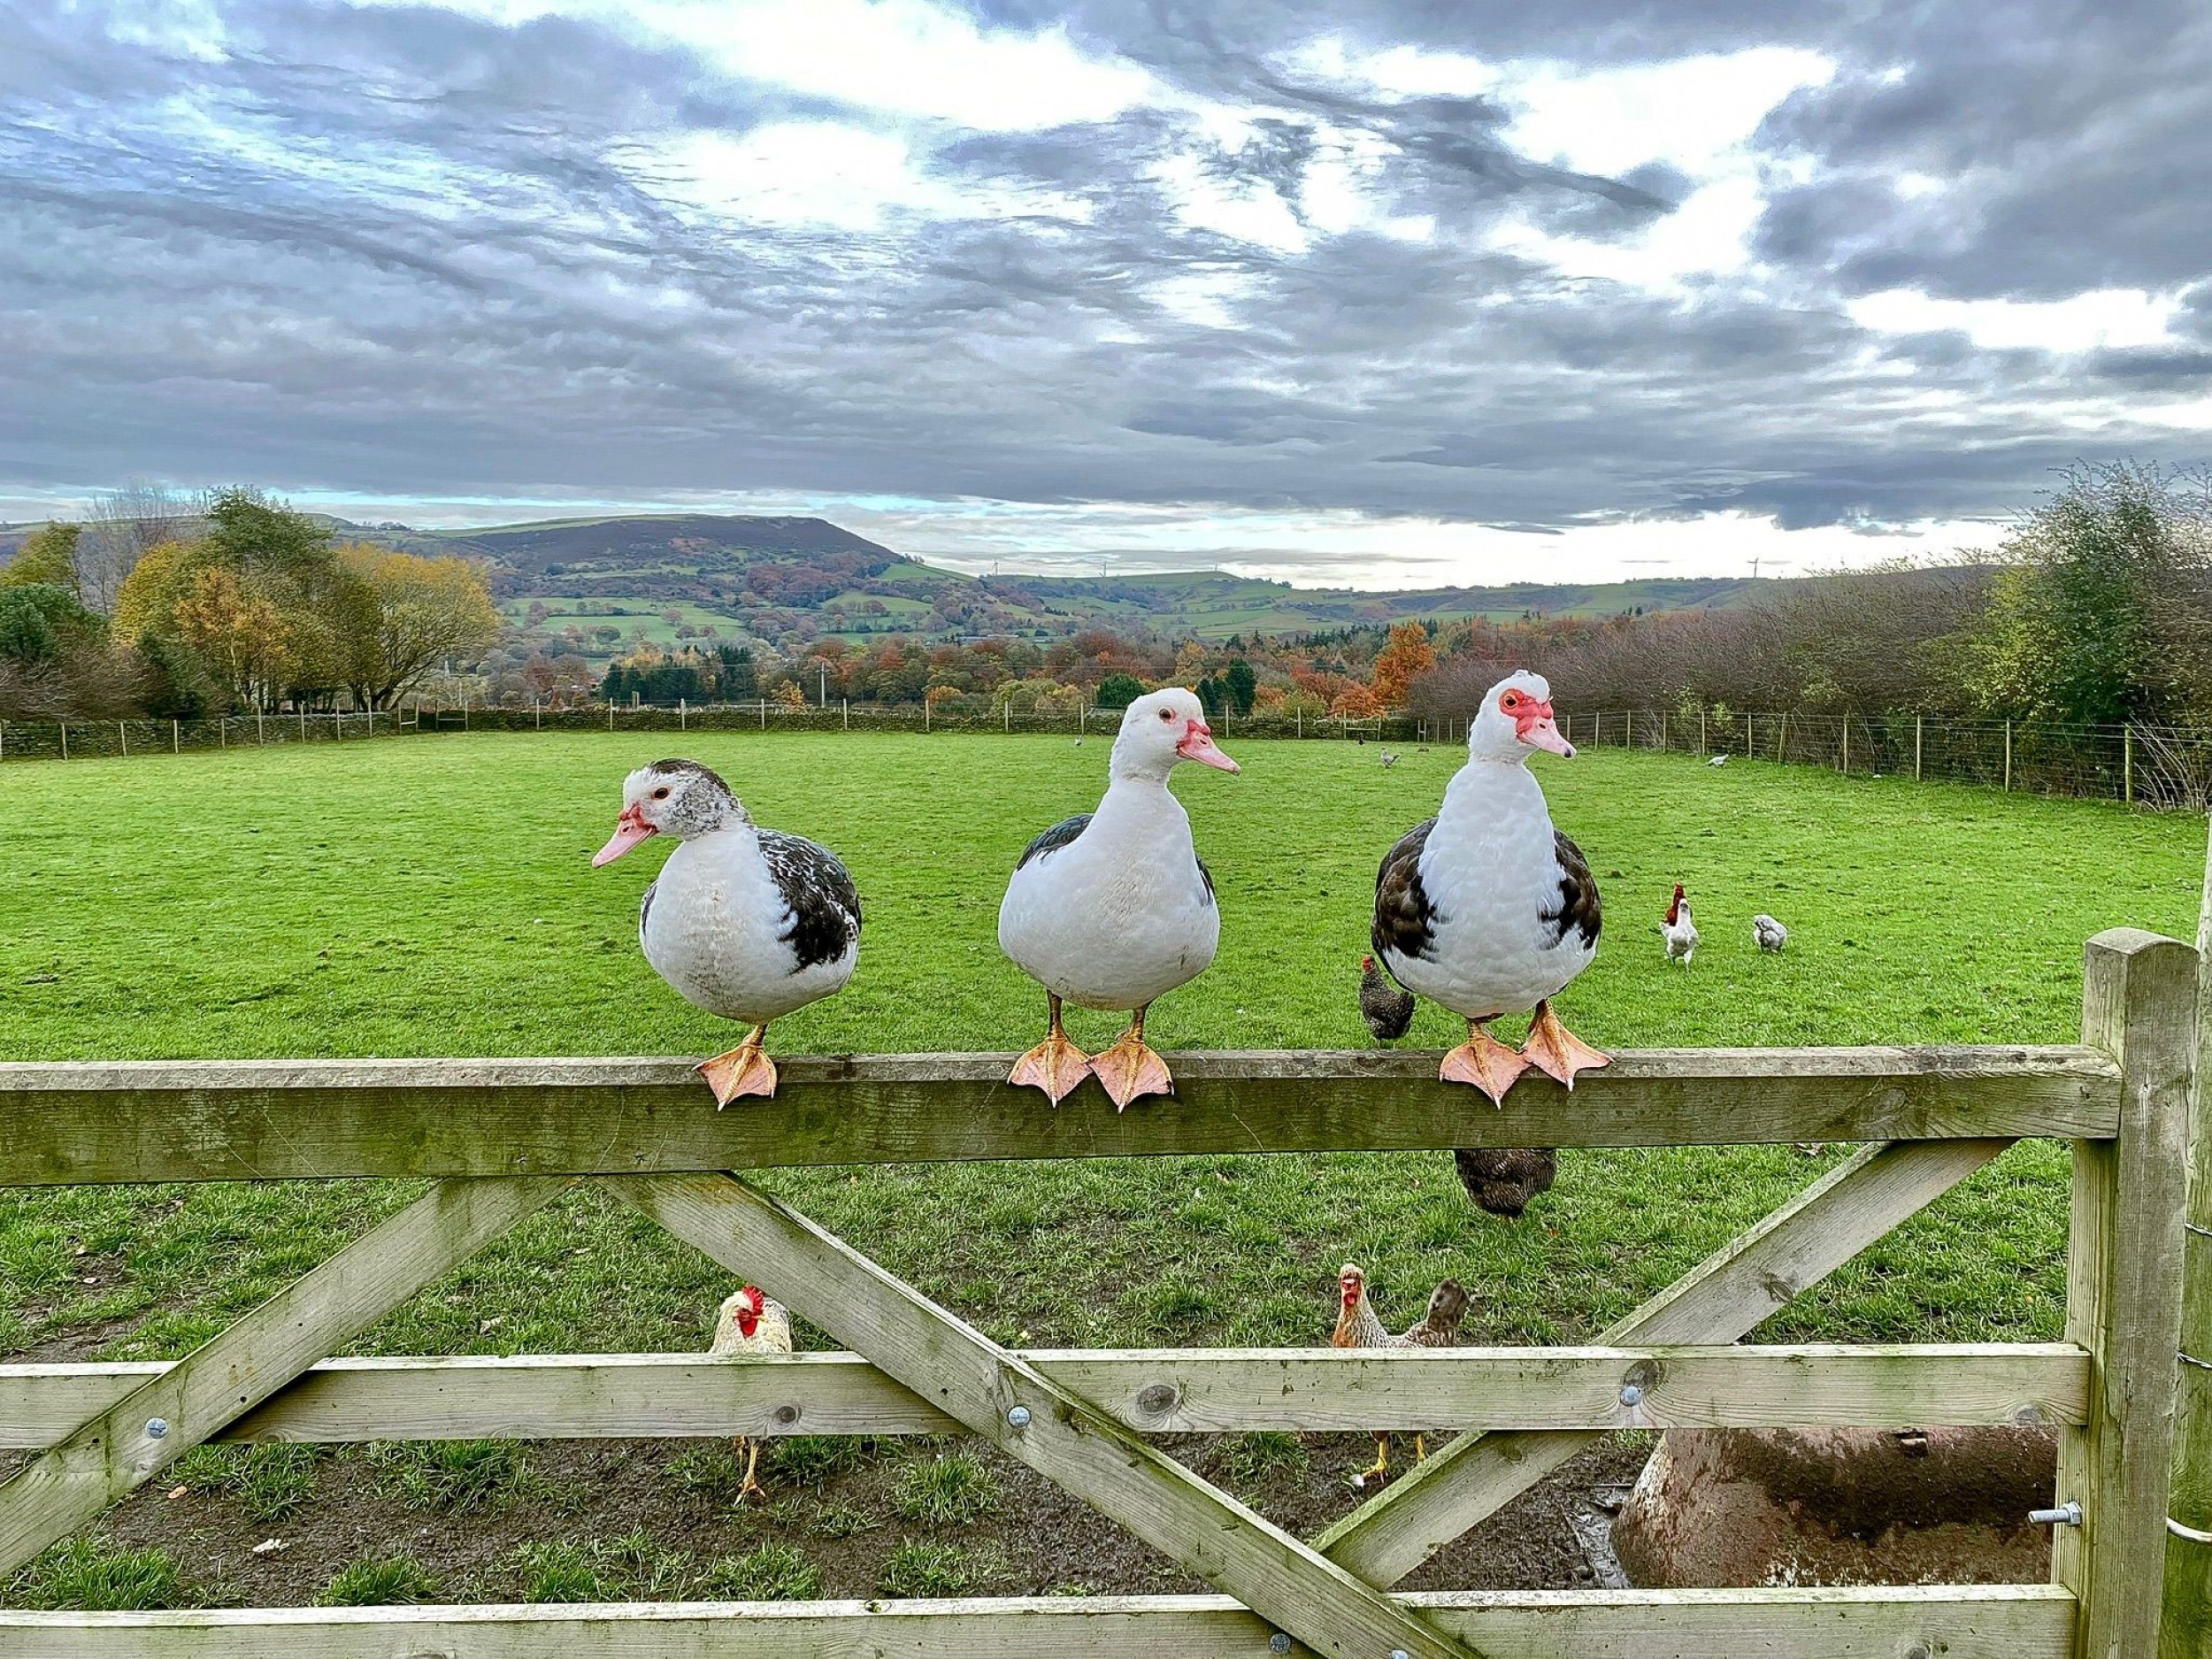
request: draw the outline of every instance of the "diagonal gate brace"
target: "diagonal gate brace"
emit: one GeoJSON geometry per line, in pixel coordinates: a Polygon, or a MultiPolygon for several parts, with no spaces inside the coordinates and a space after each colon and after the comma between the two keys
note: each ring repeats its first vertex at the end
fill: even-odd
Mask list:
{"type": "MultiPolygon", "coordinates": [[[[1963,1139],[1930,1141],[1890,1141],[1868,1146],[1609,1329],[1598,1340],[1601,1345],[1736,1342],[1780,1307],[1978,1171],[2012,1143],[2007,1139],[1963,1139]]],[[[1604,1438],[1607,1431],[1525,1430],[1463,1434],[1317,1538],[1316,1545],[1331,1559],[1373,1585],[1389,1586],[1580,1451],[1604,1438]]]]}
{"type": "Polygon", "coordinates": [[[912,1391],[1319,1653],[1350,1659],[1463,1659],[1474,1651],[1223,1493],[795,1211],[729,1174],[602,1177],[599,1182],[733,1271],[764,1282],[797,1311],[912,1391]]]}
{"type": "Polygon", "coordinates": [[[502,1235],[572,1184],[569,1177],[490,1177],[447,1179],[107,1409],[0,1484],[0,1576],[12,1571],[288,1384],[482,1246],[502,1235]]]}

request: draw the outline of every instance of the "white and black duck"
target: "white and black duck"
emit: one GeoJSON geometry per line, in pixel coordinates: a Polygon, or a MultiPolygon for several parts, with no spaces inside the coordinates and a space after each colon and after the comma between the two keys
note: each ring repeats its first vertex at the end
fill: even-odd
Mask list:
{"type": "Polygon", "coordinates": [[[615,833],[592,861],[603,866],[657,834],[679,841],[640,904],[639,939],[645,958],[667,983],[694,1006],[752,1027],[742,1043],[700,1067],[721,1106],[744,1094],[773,1095],[777,1069],[763,1050],[769,1023],[841,990],[855,971],[861,928],[861,904],[851,877],[835,856],[812,840],[758,827],[719,775],[695,760],[662,760],[629,774],[615,833]]]}
{"type": "Polygon", "coordinates": [[[1438,816],[1411,831],[1394,847],[1379,866],[1371,938],[1374,953],[1399,984],[1467,1019],[1470,1041],[1444,1056],[1442,1079],[1471,1083],[1498,1102],[1521,1071],[1532,1064],[1570,1087],[1577,1072],[1608,1064],[1608,1056],[1566,1032],[1549,1003],[1593,960],[1602,926],[1599,891],[1579,849],[1553,826],[1541,787],[1525,764],[1538,749],[1571,758],[1575,751],[1556,729],[1548,682],[1532,673],[1516,673],[1490,689],[1469,730],[1469,759],[1451,782],[1438,816]],[[1536,1016],[1523,1050],[1517,1052],[1486,1033],[1491,1019],[1530,1009],[1536,1016]]]}
{"type": "Polygon", "coordinates": [[[1056,1103],[1094,1074],[1119,1109],[1143,1094],[1171,1091],[1167,1065],[1143,1041],[1148,1004],[1201,973],[1213,959],[1219,936],[1219,916],[1211,878],[1196,855],[1187,815],[1168,787],[1169,774],[1184,759],[1233,772],[1239,767],[1216,746],[1200,700],[1187,689],[1170,688],[1141,696],[1128,706],[1110,754],[1109,787],[1095,811],[1064,820],[1034,839],[1020,856],[1002,904],[998,933],[1004,954],[1047,990],[1050,1019],[1046,1039],[1020,1057],[1009,1081],[1042,1089],[1056,1103]],[[1111,1048],[1093,1058],[1071,1043],[1061,1026],[1064,1000],[1090,1009],[1131,1011],[1131,1025],[1111,1048]]]}

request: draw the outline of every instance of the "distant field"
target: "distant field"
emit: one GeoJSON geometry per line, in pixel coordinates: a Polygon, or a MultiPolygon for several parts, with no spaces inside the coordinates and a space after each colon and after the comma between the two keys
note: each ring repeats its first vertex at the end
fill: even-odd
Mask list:
{"type": "MultiPolygon", "coordinates": [[[[1107,750],[1059,738],[665,734],[468,737],[5,768],[0,844],[10,902],[0,952],[0,1056],[41,1057],[713,1052],[731,1033],[663,988],[635,952],[632,919],[658,851],[592,872],[627,768],[677,748],[721,768],[763,822],[822,837],[846,856],[868,906],[861,971],[847,995],[777,1025],[782,1050],[1018,1048],[1038,1034],[1042,1000],[996,953],[994,917],[1005,872],[1033,830],[1094,802],[1107,750]]],[[[2185,934],[2193,926],[2202,833],[2198,819],[1832,774],[1608,750],[1539,765],[1562,824],[1586,848],[1608,899],[1607,941],[1564,1011],[1594,1041],[1626,1045],[2064,1041],[2075,1034],[2083,939],[2123,922],[2185,934]],[[1667,969],[1651,926],[1674,879],[1689,885],[1707,939],[1689,972],[1667,969]],[[1786,956],[1758,956],[1746,919],[1765,908],[1795,929],[1786,956]]],[[[1446,1273],[1473,1289],[1472,1339],[1555,1343],[1586,1339],[1842,1156],[1770,1148],[1566,1153],[1558,1187],[1515,1225],[1475,1212],[1440,1153],[778,1172],[773,1187],[1000,1340],[1036,1345],[1310,1344],[1325,1333],[1335,1265],[1365,1263],[1389,1317],[1402,1320],[1446,1273]]],[[[1372,745],[1232,743],[1246,771],[1179,780],[1222,897],[1225,942],[1214,970],[1155,1010],[1160,1046],[1356,1046],[1368,1041],[1352,1000],[1375,860],[1394,836],[1432,810],[1457,755],[1415,749],[1386,772],[1372,745]]],[[[301,1184],[0,1194],[0,1355],[148,1357],[180,1354],[418,1190],[411,1184],[301,1184]]],[[[360,1352],[700,1348],[726,1276],[631,1213],[580,1194],[553,1207],[365,1334],[360,1352]]],[[[2016,1150],[1762,1329],[1765,1339],[2019,1340],[2060,1333],[2066,1196],[2063,1149],[2038,1143],[2016,1150]]],[[[254,1597],[304,1598],[348,1560],[350,1491],[373,1487],[379,1527],[403,1528],[426,1454],[355,1452],[303,1464],[278,1448],[245,1466],[200,1457],[204,1519],[265,1536],[249,1475],[334,1505],[286,1569],[254,1569],[254,1597]]],[[[830,1563],[831,1594],[873,1594],[876,1556],[835,1564],[845,1495],[737,1520],[680,1521],[698,1452],[655,1476],[656,1525],[723,1548],[794,1537],[830,1563]]],[[[520,1492],[508,1530],[576,1528],[595,1465],[549,1450],[499,1464],[520,1492]]],[[[433,1563],[468,1595],[537,1594],[502,1535],[433,1563]]],[[[99,1553],[43,1563],[23,1593],[72,1605],[104,1594],[77,1580],[123,1569],[99,1553]]],[[[1281,1488],[1326,1505],[1363,1448],[1317,1447],[1281,1488]]],[[[184,1548],[188,1596],[234,1578],[242,1547],[205,1539],[184,1548]]],[[[841,1494],[927,1467],[927,1447],[867,1455],[841,1494]]],[[[126,1540],[175,1542],[157,1493],[110,1523],[126,1540]]],[[[595,1520],[602,1567],[628,1549],[611,1515],[595,1520]]],[[[1451,1021],[1424,1009],[1412,1041],[1455,1041],[1451,1021]]],[[[1078,1040],[1105,1041],[1118,1021],[1079,1013],[1078,1040]]],[[[646,1594],[641,1571],[602,1583],[605,1594],[646,1594]]],[[[980,1582],[1029,1585],[1003,1563],[980,1582]]]]}

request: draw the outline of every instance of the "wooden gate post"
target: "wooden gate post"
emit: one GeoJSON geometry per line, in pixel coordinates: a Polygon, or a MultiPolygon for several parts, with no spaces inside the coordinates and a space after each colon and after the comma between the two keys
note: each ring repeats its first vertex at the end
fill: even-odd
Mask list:
{"type": "Polygon", "coordinates": [[[2194,1659],[2212,1649],[2212,1087],[2208,1087],[2204,1043],[2212,1032],[2212,978],[2203,964],[2212,958],[2212,858],[2208,858],[2204,901],[2199,925],[2198,1050],[2192,1096],[2188,1197],[2181,1252],[2184,1267],[2184,1310],[2177,1370],[2176,1445],[2168,1509],[2161,1659],[2194,1659]]]}
{"type": "Polygon", "coordinates": [[[2190,1084],[2195,1056],[2196,952],[2140,930],[2116,929],[2097,935],[2086,946],[2082,1041],[2113,1055],[2123,1071],[2121,1118],[2116,1139],[2074,1143],[2067,1334],[2092,1354],[2092,1394],[2087,1424],[2061,1431],[2056,1502],[2079,1502],[2081,1524],[2055,1528],[2052,1576],[2075,1593],[2080,1605],[2077,1652],[2084,1659],[2129,1659],[2155,1652],[2174,1427],[2174,1358],[2181,1320],[2181,1249],[2190,1084]]]}

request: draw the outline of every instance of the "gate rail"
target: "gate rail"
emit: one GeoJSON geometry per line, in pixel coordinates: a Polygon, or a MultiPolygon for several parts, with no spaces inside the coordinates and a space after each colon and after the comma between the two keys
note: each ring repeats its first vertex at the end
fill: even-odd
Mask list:
{"type": "Polygon", "coordinates": [[[271,1655],[680,1655],[1255,1654],[1279,1636],[1346,1659],[1456,1655],[1940,1655],[2009,1659],[2153,1653],[2167,1517],[2197,956],[2186,946],[2124,929],[2089,942],[2080,1046],[1634,1051],[1575,1088],[1525,1079],[1497,1111],[1434,1079],[1435,1056],[1380,1052],[1179,1055],[1179,1094],[1118,1115],[1087,1090],[1057,1110],[1003,1083],[1008,1055],[787,1057],[777,1097],[719,1113],[685,1062],[625,1059],[0,1064],[0,1184],[434,1177],[424,1196],[177,1363],[0,1365],[0,1446],[35,1454],[0,1489],[0,1573],[19,1565],[203,1441],[976,1432],[1110,1517],[1223,1593],[1213,1596],[0,1614],[0,1656],[271,1655]],[[1289,1349],[1018,1351],[1002,1348],[793,1210],[725,1171],[799,1164],[1525,1145],[1619,1146],[1862,1141],[1863,1148],[1586,1347],[1356,1352],[1289,1349]],[[2081,1504],[2083,1525],[2058,1529],[2051,1586],[1394,1594],[1404,1575],[1600,1435],[1623,1427],[2058,1424],[2058,1502],[2081,1504]],[[789,1305],[850,1351],[735,1362],[672,1354],[330,1359],[355,1334],[578,1180],[594,1181],[789,1305]],[[2026,1135],[2074,1143],[2067,1338],[2062,1343],[1739,1346],[1763,1319],[2026,1135]],[[1315,1540],[1294,1538],[1158,1451],[1147,1436],[1189,1431],[1417,1427],[1443,1421],[1476,1425],[1315,1540]]]}

